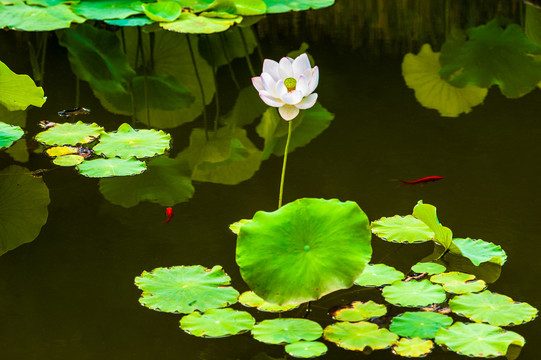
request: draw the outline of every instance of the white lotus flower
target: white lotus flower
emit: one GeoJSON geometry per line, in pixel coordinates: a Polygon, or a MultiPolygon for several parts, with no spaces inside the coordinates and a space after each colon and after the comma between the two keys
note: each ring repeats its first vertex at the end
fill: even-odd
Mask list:
{"type": "Polygon", "coordinates": [[[300,109],[307,109],[313,106],[317,100],[318,94],[313,92],[318,85],[319,77],[318,66],[312,68],[306,52],[294,59],[287,57],[282,58],[279,63],[273,60],[265,59],[263,65],[263,71],[261,76],[252,78],[253,85],[257,89],[262,100],[268,105],[273,107],[277,107],[282,118],[288,121],[294,119],[298,114],[300,109]]]}

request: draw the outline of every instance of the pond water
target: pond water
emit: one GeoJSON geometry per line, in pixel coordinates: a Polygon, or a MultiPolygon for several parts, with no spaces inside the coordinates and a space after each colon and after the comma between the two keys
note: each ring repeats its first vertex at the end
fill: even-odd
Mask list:
{"type": "MultiPolygon", "coordinates": [[[[497,86],[491,87],[483,103],[456,117],[444,117],[420,104],[402,76],[402,63],[407,52],[417,54],[425,42],[438,52],[451,28],[458,25],[464,29],[485,24],[501,15],[524,27],[525,5],[518,1],[399,1],[339,0],[330,8],[294,13],[271,15],[252,26],[261,46],[249,58],[258,76],[262,65],[258,50],[266,58],[278,60],[305,42],[320,71],[319,103],[335,116],[329,127],[303,147],[296,148],[288,157],[284,203],[305,197],[356,201],[371,221],[386,216],[410,214],[419,200],[437,207],[439,220],[453,231],[455,237],[482,239],[502,246],[509,257],[498,279],[489,289],[540,308],[541,246],[538,240],[541,157],[540,89],[534,90],[519,98],[505,97],[497,86]],[[445,179],[420,185],[401,186],[397,179],[408,180],[437,175],[445,179]]],[[[129,208],[113,204],[101,194],[98,180],[81,176],[71,168],[56,168],[42,175],[50,194],[47,221],[36,239],[0,256],[0,345],[3,359],[278,359],[287,357],[282,346],[262,344],[247,334],[218,339],[200,339],[179,330],[180,315],[151,311],[138,303],[141,292],[134,284],[135,277],[154,268],[181,265],[223,266],[237,291],[248,291],[235,262],[236,237],[228,226],[239,219],[251,218],[257,210],[274,211],[277,207],[282,157],[271,155],[251,177],[235,186],[194,180],[195,193],[191,199],[173,206],[175,215],[165,226],[165,206],[145,201],[129,208]]],[[[37,148],[29,138],[41,130],[37,123],[42,120],[62,122],[56,112],[80,105],[91,109],[91,113],[75,119],[98,123],[111,132],[132,118],[107,111],[85,82],[81,81],[76,104],[76,78],[70,67],[66,49],[58,44],[56,35],[50,34],[47,45],[44,85],[47,102],[41,107],[28,110],[26,129],[29,149],[37,148]]],[[[372,237],[373,263],[384,262],[404,272],[433,250],[429,244],[401,246],[372,237]]],[[[314,303],[310,317],[324,326],[334,322],[327,314],[329,308],[356,300],[382,299],[379,290],[356,287],[331,294],[314,303]]],[[[24,37],[19,33],[7,32],[0,34],[0,59],[17,73],[32,74],[24,37]]],[[[228,65],[218,68],[217,83],[221,115],[229,112],[238,94],[228,65]]],[[[511,328],[527,340],[519,359],[536,359],[536,340],[541,337],[541,322],[535,321],[511,328]]],[[[202,115],[193,121],[167,130],[174,138],[170,154],[173,158],[187,147],[191,129],[204,126],[202,115]]],[[[27,162],[16,162],[4,152],[0,154],[0,171],[14,164],[32,170],[54,168],[46,154],[31,153],[27,162]]],[[[251,87],[251,73],[244,57],[231,60],[231,68],[241,88],[251,87]]],[[[361,355],[330,344],[325,359],[353,359],[361,355]]],[[[460,355],[437,348],[427,357],[431,359],[458,359],[460,355]]],[[[390,350],[378,350],[369,355],[371,359],[396,359],[390,350]]],[[[264,141],[254,132],[257,122],[246,127],[254,143],[261,149],[264,141]]],[[[214,102],[207,106],[209,123],[213,121],[216,107],[214,102]]],[[[258,319],[277,317],[271,314],[258,314],[258,319]]],[[[302,308],[292,315],[305,316],[302,308]]]]}

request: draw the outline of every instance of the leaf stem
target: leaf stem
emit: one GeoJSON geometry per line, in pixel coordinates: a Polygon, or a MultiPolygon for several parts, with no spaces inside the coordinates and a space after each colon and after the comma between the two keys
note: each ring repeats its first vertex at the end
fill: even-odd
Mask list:
{"type": "Polygon", "coordinates": [[[279,195],[279,201],[278,208],[281,208],[282,205],[283,191],[285,176],[287,160],[288,151],[292,129],[292,124],[293,120],[288,121],[288,133],[285,147],[284,154],[282,170],[280,186],[279,195]]]}
{"type": "Polygon", "coordinates": [[[206,140],[209,140],[207,119],[206,104],[204,91],[200,76],[198,71],[194,54],[192,46],[190,39],[190,35],[186,34],[186,38],[188,45],[189,50],[194,68],[194,70],[199,86],[201,94],[203,111],[203,115],[204,125],[206,140]]]}
{"type": "Polygon", "coordinates": [[[239,31],[245,52],[245,58],[247,62],[251,74],[253,78],[254,77],[256,76],[250,58],[249,49],[243,32],[242,28],[239,27],[239,31]]]}

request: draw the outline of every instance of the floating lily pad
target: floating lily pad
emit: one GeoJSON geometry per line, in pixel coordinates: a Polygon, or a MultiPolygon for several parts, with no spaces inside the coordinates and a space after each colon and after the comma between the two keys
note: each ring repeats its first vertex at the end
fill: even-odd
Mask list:
{"type": "Polygon", "coordinates": [[[299,306],[294,304],[287,305],[283,305],[283,306],[266,302],[265,300],[258,296],[252,291],[247,291],[240,295],[238,300],[242,305],[250,307],[255,307],[259,310],[265,312],[282,312],[289,311],[299,306]]]}
{"type": "Polygon", "coordinates": [[[6,148],[11,146],[15,141],[19,139],[24,135],[24,131],[21,127],[8,124],[0,122],[0,149],[6,148]]]}
{"type": "Polygon", "coordinates": [[[246,332],[252,329],[255,323],[255,319],[248,313],[244,311],[237,311],[230,308],[223,309],[209,309],[203,315],[197,311],[183,317],[180,322],[180,327],[189,334],[200,337],[216,338],[234,335],[246,332]]]}
{"type": "Polygon", "coordinates": [[[79,120],[76,124],[68,123],[57,124],[53,127],[37,134],[35,138],[40,142],[47,145],[73,145],[89,143],[99,137],[103,132],[103,127],[101,127],[95,123],[89,124],[85,124],[79,120]]]}
{"type": "Polygon", "coordinates": [[[520,347],[524,347],[525,341],[521,335],[511,331],[506,331],[496,326],[472,323],[468,324],[457,322],[448,328],[442,328],[437,332],[435,340],[437,344],[444,345],[451,350],[459,354],[472,357],[487,357],[505,356],[510,345],[515,345],[520,347]]]}
{"type": "Polygon", "coordinates": [[[18,1],[11,5],[7,6],[0,3],[0,28],[8,28],[25,31],[48,31],[66,28],[70,27],[71,23],[82,23],[87,20],[73,13],[69,6],[65,4],[44,7],[40,6],[29,6],[22,1],[18,1]]]}
{"type": "Polygon", "coordinates": [[[405,357],[411,358],[416,357],[424,357],[432,351],[434,345],[433,341],[419,338],[401,338],[392,349],[393,353],[400,356],[405,357]]]}
{"type": "Polygon", "coordinates": [[[463,316],[465,316],[476,322],[485,322],[497,326],[505,326],[518,325],[532,320],[538,315],[538,310],[529,304],[521,302],[516,302],[508,296],[494,293],[487,290],[481,293],[475,294],[472,293],[455,297],[449,301],[449,305],[452,311],[463,316]]]}
{"type": "Polygon", "coordinates": [[[161,2],[147,3],[143,3],[142,7],[147,17],[157,22],[162,21],[172,21],[178,18],[182,12],[182,6],[178,3],[174,1],[159,1],[161,2]]]}
{"type": "Polygon", "coordinates": [[[128,158],[132,157],[141,158],[151,157],[163,154],[170,146],[171,136],[161,130],[134,130],[129,124],[125,123],[120,125],[117,131],[112,133],[103,133],[99,143],[93,149],[96,154],[102,154],[111,157],[117,156],[123,158],[128,158]]]}
{"type": "Polygon", "coordinates": [[[348,305],[340,308],[336,310],[330,314],[335,320],[342,321],[355,322],[383,316],[387,313],[387,309],[385,305],[379,304],[371,300],[367,302],[356,301],[348,305]]]}
{"type": "Polygon", "coordinates": [[[332,324],[328,326],[324,329],[324,338],[329,341],[335,343],[339,346],[348,350],[363,351],[367,346],[373,350],[384,349],[394,345],[398,339],[397,335],[384,328],[380,328],[375,324],[362,321],[354,323],[344,322],[332,324]]]}
{"type": "Polygon", "coordinates": [[[311,9],[318,9],[328,7],[334,4],[334,0],[263,0],[267,6],[267,13],[280,13],[292,11],[301,11],[311,9]]]}
{"type": "Polygon", "coordinates": [[[394,333],[403,337],[416,337],[426,339],[433,339],[438,329],[449,326],[453,323],[453,319],[448,316],[433,312],[405,312],[393,318],[392,322],[389,329],[394,333]]]}
{"type": "Polygon", "coordinates": [[[479,239],[476,240],[468,238],[463,239],[459,238],[452,240],[451,251],[460,254],[470,259],[473,264],[477,266],[485,262],[491,262],[502,266],[507,260],[507,256],[504,250],[498,245],[479,239]]]}
{"type": "Polygon", "coordinates": [[[396,215],[392,217],[384,217],[371,223],[372,232],[380,238],[386,241],[397,243],[419,243],[429,241],[434,238],[434,233],[423,221],[419,220],[411,215],[403,216],[396,215]]]}
{"type": "Polygon", "coordinates": [[[154,23],[154,21],[145,16],[133,16],[123,19],[105,20],[105,23],[116,26],[127,27],[143,26],[154,23]]]}
{"type": "Polygon", "coordinates": [[[242,21],[242,17],[238,16],[227,19],[203,16],[198,16],[192,13],[186,13],[186,12],[179,16],[177,20],[173,22],[168,22],[160,23],[160,26],[165,29],[171,31],[183,33],[202,34],[207,34],[225,31],[231,26],[242,21]]]}
{"type": "Polygon", "coordinates": [[[288,204],[274,212],[257,212],[252,221],[241,227],[237,242],[236,258],[242,277],[254,292],[269,302],[280,304],[297,304],[317,299],[336,290],[351,287],[371,257],[370,234],[367,217],[355,202],[341,202],[335,199],[331,200],[303,198],[288,204]]]}
{"type": "Polygon", "coordinates": [[[322,335],[323,329],[318,323],[307,319],[289,318],[280,318],[278,319],[264,320],[256,324],[251,331],[254,338],[259,341],[269,344],[285,344],[297,342],[303,340],[310,341],[318,339],[322,335]]]}
{"type": "Polygon", "coordinates": [[[143,162],[132,158],[128,159],[110,158],[112,159],[99,159],[86,161],[78,165],[77,166],[77,170],[84,176],[95,178],[101,178],[117,176],[127,176],[138,175],[146,170],[146,164],[143,162]]]}
{"type": "Polygon", "coordinates": [[[432,262],[420,262],[416,264],[410,269],[416,273],[422,274],[423,273],[427,273],[428,275],[432,275],[441,273],[445,271],[446,267],[440,264],[432,262]]]}
{"type": "Polygon", "coordinates": [[[240,231],[240,229],[243,225],[248,223],[252,221],[251,219],[242,219],[234,223],[229,226],[230,230],[235,234],[238,235],[240,231]]]}
{"type": "Polygon", "coordinates": [[[83,156],[79,155],[71,154],[73,155],[65,155],[54,158],[52,162],[56,165],[63,166],[74,166],[82,163],[85,159],[83,156]]]}
{"type": "Polygon", "coordinates": [[[448,273],[443,273],[434,275],[429,279],[434,283],[438,283],[442,285],[446,292],[457,294],[464,294],[472,292],[477,292],[481,291],[485,289],[487,285],[483,280],[476,280],[474,275],[458,272],[450,272],[448,273]]]}
{"type": "MultiPolygon", "coordinates": [[[[10,111],[21,110],[25,110],[28,106],[33,105],[39,107],[43,105],[46,100],[44,96],[44,92],[42,87],[37,87],[32,79],[27,75],[19,75],[10,70],[9,67],[0,61],[0,104],[4,106],[10,111]]],[[[0,4],[0,16],[4,15],[2,8],[0,4]]],[[[1,23],[0,28],[2,28],[1,23]]]]}
{"type": "Polygon", "coordinates": [[[318,357],[323,355],[327,352],[328,348],[324,343],[316,341],[299,341],[285,345],[285,351],[291,356],[297,358],[311,358],[318,357]]]}
{"type": "Polygon", "coordinates": [[[413,280],[408,282],[396,282],[391,285],[384,287],[382,293],[385,298],[385,300],[392,304],[407,307],[421,307],[436,303],[437,304],[441,303],[446,300],[446,295],[442,286],[433,284],[428,280],[417,281],[413,280]]]}
{"type": "Polygon", "coordinates": [[[368,264],[363,271],[357,278],[354,283],[361,286],[373,287],[377,287],[385,285],[391,284],[396,281],[404,279],[405,275],[401,272],[390,266],[383,264],[368,264]]]}
{"type": "Polygon", "coordinates": [[[131,6],[134,1],[132,0],[93,0],[91,1],[81,1],[72,5],[73,11],[77,14],[83,16],[88,19],[98,20],[115,19],[123,19],[131,15],[139,14],[141,11],[136,10],[131,6]]]}
{"type": "Polygon", "coordinates": [[[169,268],[157,268],[149,272],[144,271],[141,276],[135,278],[135,283],[143,292],[139,300],[142,305],[154,310],[166,312],[187,314],[196,310],[204,311],[211,309],[224,307],[237,302],[238,292],[230,286],[230,277],[223,271],[222,267],[217,265],[210,269],[197,265],[195,266],[177,266],[169,268]]]}

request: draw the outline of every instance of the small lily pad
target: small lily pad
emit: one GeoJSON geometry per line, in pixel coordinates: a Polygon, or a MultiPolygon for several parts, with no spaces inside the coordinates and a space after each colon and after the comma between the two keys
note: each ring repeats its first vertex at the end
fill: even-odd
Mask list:
{"type": "Polygon", "coordinates": [[[311,358],[318,357],[323,355],[327,352],[328,348],[324,343],[316,341],[299,341],[285,345],[285,351],[291,356],[297,358],[311,358]]]}
{"type": "Polygon", "coordinates": [[[457,238],[453,239],[450,251],[460,254],[470,259],[473,264],[477,266],[485,262],[492,262],[501,266],[506,262],[507,256],[504,250],[498,245],[479,239],[476,240],[468,238],[457,238]]]}
{"type": "Polygon", "coordinates": [[[433,284],[428,280],[417,281],[413,280],[408,282],[398,281],[384,288],[382,294],[389,303],[400,306],[409,307],[423,307],[434,303],[438,304],[444,302],[446,299],[446,295],[442,286],[433,284]]]}
{"type": "Polygon", "coordinates": [[[180,322],[180,327],[188,333],[195,336],[213,338],[229,336],[243,333],[252,329],[255,323],[255,319],[248,313],[244,311],[237,311],[230,308],[222,309],[209,309],[203,315],[197,311],[183,317],[180,322]]]}
{"type": "Polygon", "coordinates": [[[411,267],[411,269],[416,273],[420,273],[418,274],[426,273],[430,275],[438,274],[444,272],[446,269],[446,267],[440,264],[432,262],[420,262],[411,267]]]}
{"type": "Polygon", "coordinates": [[[433,339],[438,329],[449,326],[453,323],[453,319],[448,316],[433,312],[405,312],[393,318],[389,330],[396,334],[405,337],[416,337],[426,339],[433,339]]]}
{"type": "Polygon", "coordinates": [[[294,304],[284,305],[280,305],[266,302],[266,301],[257,295],[252,291],[247,291],[240,295],[238,300],[242,305],[250,307],[254,307],[261,311],[266,312],[282,312],[289,311],[299,306],[294,304]]]}
{"type": "Polygon", "coordinates": [[[177,20],[172,22],[166,22],[160,23],[161,27],[167,30],[183,33],[202,34],[207,34],[225,31],[231,26],[242,21],[242,16],[236,16],[228,19],[203,16],[198,16],[192,13],[184,13],[179,16],[177,20]]]}
{"type": "Polygon", "coordinates": [[[393,348],[392,350],[394,354],[404,357],[412,358],[417,357],[424,357],[432,351],[434,345],[433,341],[419,338],[401,338],[393,348]]]}
{"type": "Polygon", "coordinates": [[[95,178],[101,178],[117,176],[130,176],[140,174],[146,170],[146,164],[143,162],[132,158],[128,159],[110,158],[112,159],[99,159],[86,161],[78,165],[77,166],[77,170],[84,176],[95,178]]]}
{"type": "Polygon", "coordinates": [[[472,292],[477,292],[481,291],[485,289],[487,285],[483,280],[475,280],[475,276],[473,275],[460,272],[450,272],[448,273],[444,273],[433,275],[430,279],[433,283],[437,283],[442,285],[445,290],[450,293],[457,294],[464,294],[472,292]]]}
{"type": "Polygon", "coordinates": [[[24,135],[24,131],[21,127],[8,124],[0,122],[0,149],[6,148],[11,146],[15,141],[19,139],[24,135]]]}
{"type": "Polygon", "coordinates": [[[307,319],[289,318],[277,318],[279,319],[264,320],[256,324],[251,331],[254,338],[259,341],[269,344],[285,344],[297,342],[303,340],[310,341],[318,339],[322,335],[323,329],[318,323],[307,319]]]}
{"type": "Polygon", "coordinates": [[[475,294],[472,293],[455,297],[449,301],[449,305],[452,311],[463,316],[465,316],[476,322],[485,322],[497,326],[505,326],[518,325],[532,320],[538,315],[538,310],[529,304],[521,302],[516,302],[508,296],[494,293],[487,290],[481,293],[475,294]]]}
{"type": "Polygon", "coordinates": [[[71,154],[73,155],[65,155],[54,158],[52,162],[56,165],[63,166],[74,166],[82,163],[85,159],[83,156],[79,155],[71,154]]]}
{"type": "Polygon", "coordinates": [[[384,328],[380,328],[375,324],[362,321],[354,323],[344,322],[332,324],[328,326],[324,329],[324,338],[329,341],[335,343],[339,346],[348,350],[361,351],[368,347],[374,350],[389,348],[391,346],[398,340],[398,335],[395,334],[384,328]]]}
{"type": "Polygon", "coordinates": [[[99,137],[103,131],[103,127],[101,127],[95,123],[89,124],[85,124],[79,120],[76,124],[70,123],[57,124],[53,127],[49,129],[39,133],[35,137],[37,141],[47,145],[73,145],[89,143],[99,137]]]}
{"type": "Polygon", "coordinates": [[[371,300],[367,302],[356,301],[347,306],[338,309],[334,311],[330,314],[335,320],[341,321],[356,322],[369,319],[383,316],[387,313],[387,309],[385,305],[379,304],[375,302],[371,300]]]}
{"type": "Polygon", "coordinates": [[[355,280],[355,284],[362,286],[371,287],[375,287],[392,284],[393,282],[401,280],[405,278],[405,275],[401,272],[390,266],[383,264],[368,264],[363,271],[359,277],[355,280]]]}
{"type": "Polygon", "coordinates": [[[396,215],[392,217],[384,217],[378,220],[372,222],[371,227],[373,233],[383,240],[396,243],[419,243],[428,241],[434,239],[434,232],[422,221],[417,219],[411,215],[403,216],[396,215]]]}
{"type": "Polygon", "coordinates": [[[143,292],[139,300],[142,305],[154,310],[166,312],[187,314],[196,310],[203,311],[211,309],[224,307],[237,302],[238,292],[230,286],[230,277],[223,271],[222,267],[217,265],[210,269],[197,265],[195,266],[177,266],[169,268],[157,268],[149,272],[144,271],[141,276],[135,278],[135,283],[143,292]]]}

